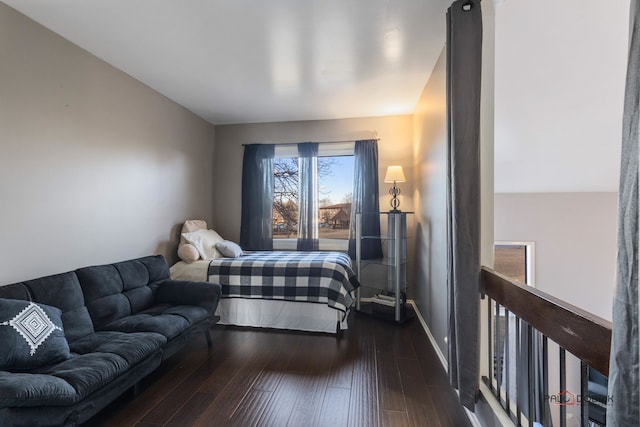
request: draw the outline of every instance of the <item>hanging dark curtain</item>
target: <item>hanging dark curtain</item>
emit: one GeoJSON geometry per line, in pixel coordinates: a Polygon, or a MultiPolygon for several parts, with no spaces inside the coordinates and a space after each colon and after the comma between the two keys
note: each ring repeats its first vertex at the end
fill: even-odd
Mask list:
{"type": "Polygon", "coordinates": [[[242,203],[240,244],[246,250],[273,250],[273,223],[272,216],[274,189],[274,145],[268,144],[253,144],[244,146],[242,181],[242,203]]]}
{"type": "MultiPolygon", "coordinates": [[[[523,321],[520,324],[520,340],[516,343],[517,355],[516,359],[515,376],[511,376],[512,380],[515,384],[518,390],[516,395],[523,414],[529,420],[534,421],[545,427],[553,427],[548,396],[545,396],[545,382],[549,382],[544,373],[544,361],[545,355],[543,351],[543,337],[540,332],[532,328],[531,331],[531,337],[529,337],[529,327],[527,323],[523,321]],[[531,396],[530,392],[529,383],[528,378],[530,369],[533,374],[533,392],[531,396]],[[533,404],[533,414],[530,416],[530,403],[533,404]],[[520,378],[520,381],[514,381],[515,377],[520,378]],[[534,399],[531,403],[529,399],[534,399]]],[[[510,338],[515,340],[515,336],[510,338]]]]}
{"type": "Polygon", "coordinates": [[[619,189],[617,283],[613,305],[613,322],[608,395],[612,397],[607,410],[606,425],[619,427],[637,425],[640,418],[640,366],[639,317],[638,298],[639,290],[638,261],[640,254],[638,249],[639,229],[638,183],[639,179],[640,61],[640,8],[637,0],[632,0],[630,18],[630,41],[624,105],[621,169],[619,189]]]}
{"type": "Polygon", "coordinates": [[[479,160],[481,67],[482,47],[482,20],[480,0],[458,0],[453,3],[447,12],[447,107],[448,141],[447,194],[448,272],[447,276],[449,324],[448,348],[450,381],[455,388],[459,390],[461,403],[473,411],[478,385],[478,328],[479,318],[478,311],[480,268],[480,164],[479,160]]]}
{"type": "MultiPolygon", "coordinates": [[[[351,258],[355,259],[356,255],[355,228],[355,213],[363,213],[362,220],[362,234],[368,236],[380,236],[379,195],[378,168],[378,147],[377,140],[361,140],[355,142],[354,157],[354,178],[353,197],[351,213],[349,247],[348,251],[351,258]]],[[[361,259],[367,259],[383,258],[382,247],[379,239],[364,239],[361,243],[361,259]]]]}
{"type": "Polygon", "coordinates": [[[297,247],[297,251],[315,251],[319,250],[318,229],[318,173],[317,169],[318,157],[318,143],[298,143],[299,183],[299,217],[297,247]]]}

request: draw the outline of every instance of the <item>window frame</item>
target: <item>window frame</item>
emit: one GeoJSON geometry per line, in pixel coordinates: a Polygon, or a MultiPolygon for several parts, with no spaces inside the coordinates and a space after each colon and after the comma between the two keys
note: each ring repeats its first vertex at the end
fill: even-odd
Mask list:
{"type": "Polygon", "coordinates": [[[535,241],[503,241],[495,240],[494,243],[494,252],[496,246],[524,246],[525,250],[525,269],[526,281],[525,285],[530,286],[535,288],[535,241]]]}
{"type": "MultiPolygon", "coordinates": [[[[355,156],[355,140],[348,142],[318,143],[318,157],[355,156]]],[[[348,251],[348,243],[349,239],[339,239],[319,238],[319,250],[341,251],[345,252],[348,251]]],[[[274,148],[274,158],[298,158],[298,153],[297,144],[276,144],[274,148]]],[[[295,251],[297,248],[297,237],[295,238],[272,238],[274,250],[291,250],[295,251]]]]}

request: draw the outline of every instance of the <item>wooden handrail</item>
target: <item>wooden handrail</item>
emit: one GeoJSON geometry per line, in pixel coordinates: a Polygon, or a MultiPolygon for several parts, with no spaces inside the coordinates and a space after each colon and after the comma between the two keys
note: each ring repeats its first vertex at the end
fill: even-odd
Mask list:
{"type": "Polygon", "coordinates": [[[487,267],[482,267],[481,280],[481,291],[523,320],[593,368],[608,377],[612,326],[611,322],[534,288],[524,285],[505,276],[487,267]]]}

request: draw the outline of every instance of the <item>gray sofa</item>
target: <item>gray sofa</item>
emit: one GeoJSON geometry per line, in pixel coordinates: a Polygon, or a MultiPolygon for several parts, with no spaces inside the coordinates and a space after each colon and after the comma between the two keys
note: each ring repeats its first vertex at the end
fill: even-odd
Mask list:
{"type": "Polygon", "coordinates": [[[209,331],[220,296],[220,286],[209,283],[170,280],[167,262],[162,256],[152,256],[113,264],[83,268],[74,271],[0,287],[0,426],[26,426],[75,425],[85,422],[112,401],[158,367],[163,359],[175,353],[195,333],[204,331],[211,347],[209,331]]]}

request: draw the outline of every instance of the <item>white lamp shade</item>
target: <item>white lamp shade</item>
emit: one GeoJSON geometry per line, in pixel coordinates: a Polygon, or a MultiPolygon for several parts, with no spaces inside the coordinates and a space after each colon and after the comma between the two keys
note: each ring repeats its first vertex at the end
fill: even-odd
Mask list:
{"type": "Polygon", "coordinates": [[[405,176],[403,172],[402,166],[395,165],[393,166],[388,166],[384,180],[385,183],[406,182],[405,176]]]}

